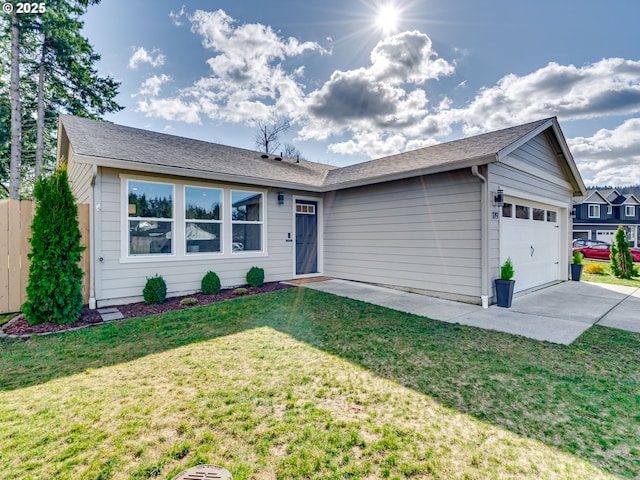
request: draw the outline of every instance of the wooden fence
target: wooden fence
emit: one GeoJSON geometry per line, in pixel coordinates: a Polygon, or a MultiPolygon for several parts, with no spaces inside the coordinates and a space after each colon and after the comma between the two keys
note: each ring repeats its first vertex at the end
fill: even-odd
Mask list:
{"type": "MultiPolygon", "coordinates": [[[[29,241],[31,234],[31,225],[35,209],[34,201],[0,200],[0,314],[20,311],[22,305],[26,299],[26,288],[28,280],[30,262],[28,258],[31,248],[29,241]]],[[[82,244],[87,247],[83,253],[80,265],[84,273],[83,282],[83,302],[88,304],[90,271],[89,254],[89,204],[78,204],[78,217],[80,229],[82,236],[82,244]]]]}

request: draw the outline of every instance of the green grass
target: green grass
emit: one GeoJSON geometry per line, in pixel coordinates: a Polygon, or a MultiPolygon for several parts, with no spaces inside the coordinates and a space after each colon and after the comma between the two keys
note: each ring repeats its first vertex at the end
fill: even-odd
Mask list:
{"type": "Polygon", "coordinates": [[[170,478],[189,466],[205,463],[223,464],[235,479],[441,478],[446,479],[525,478],[637,478],[640,474],[640,372],[638,362],[640,335],[599,327],[592,328],[570,346],[560,346],[499,333],[439,322],[301,288],[239,299],[209,306],[23,341],[0,342],[0,478],[113,479],[170,478]]]}
{"type": "Polygon", "coordinates": [[[8,322],[17,315],[15,314],[17,313],[2,313],[4,314],[0,314],[0,326],[3,325],[8,322]]]}
{"type": "MultiPolygon", "coordinates": [[[[630,286],[640,288],[640,277],[635,277],[631,279],[622,279],[615,276],[611,269],[611,262],[605,261],[589,260],[585,260],[584,263],[585,266],[590,263],[597,263],[604,266],[604,274],[588,274],[583,271],[582,280],[590,282],[612,284],[617,285],[630,286]]],[[[635,265],[639,268],[640,268],[640,265],[635,265]]]]}

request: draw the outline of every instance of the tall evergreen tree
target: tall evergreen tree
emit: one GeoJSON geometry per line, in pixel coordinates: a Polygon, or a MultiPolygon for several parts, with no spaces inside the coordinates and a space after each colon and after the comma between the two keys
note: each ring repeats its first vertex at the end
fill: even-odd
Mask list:
{"type": "Polygon", "coordinates": [[[10,159],[9,197],[13,199],[20,199],[20,185],[21,177],[20,173],[21,163],[22,137],[20,99],[20,33],[19,22],[17,13],[14,10],[10,18],[11,58],[10,91],[11,146],[10,159]]]}
{"type": "Polygon", "coordinates": [[[37,181],[34,190],[34,196],[37,202],[35,215],[32,224],[32,236],[30,240],[32,251],[29,255],[31,261],[27,289],[27,299],[22,309],[26,319],[32,324],[47,322],[62,324],[75,322],[79,318],[82,308],[82,282],[83,272],[78,264],[81,259],[81,253],[84,249],[80,242],[81,238],[78,221],[78,209],[68,182],[66,167],[59,167],[50,177],[43,176],[37,181]]]}
{"type": "MultiPolygon", "coordinates": [[[[0,18],[0,40],[3,44],[0,48],[0,80],[5,76],[1,73],[11,71],[12,79],[17,74],[20,86],[18,97],[11,96],[10,109],[16,128],[12,129],[9,152],[3,152],[3,134],[7,131],[5,126],[0,124],[0,183],[9,185],[10,196],[18,198],[23,175],[27,172],[35,179],[40,175],[43,166],[54,162],[58,113],[65,113],[92,118],[99,118],[106,113],[118,111],[123,108],[115,101],[119,83],[109,76],[100,76],[95,68],[95,64],[100,58],[86,38],[81,35],[83,23],[80,19],[90,5],[96,5],[100,0],[49,0],[43,13],[16,16],[15,25],[6,18],[0,18]],[[9,50],[6,46],[12,38],[19,38],[18,50],[9,50]],[[11,156],[10,169],[7,160],[7,153],[11,156]],[[17,113],[16,105],[21,107],[22,113],[17,113]]],[[[7,121],[4,117],[0,100],[0,122],[7,121]]]]}

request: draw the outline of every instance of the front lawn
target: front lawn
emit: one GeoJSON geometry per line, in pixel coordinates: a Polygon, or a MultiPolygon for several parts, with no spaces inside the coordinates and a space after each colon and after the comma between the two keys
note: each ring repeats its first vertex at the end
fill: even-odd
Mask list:
{"type": "Polygon", "coordinates": [[[555,345],[504,334],[438,322],[307,289],[297,288],[156,316],[23,341],[0,341],[0,479],[73,479],[168,479],[190,466],[203,463],[223,464],[235,479],[441,478],[445,479],[526,478],[637,478],[640,474],[640,371],[638,367],[640,335],[599,327],[592,328],[570,346],[555,345]]]}
{"type": "MultiPolygon", "coordinates": [[[[585,260],[584,263],[585,269],[588,264],[601,264],[604,268],[604,274],[590,274],[583,271],[582,280],[591,282],[611,284],[636,287],[640,288],[640,277],[635,277],[631,279],[622,279],[615,276],[611,269],[611,261],[585,260]]],[[[636,264],[636,268],[640,269],[640,264],[636,264]]]]}

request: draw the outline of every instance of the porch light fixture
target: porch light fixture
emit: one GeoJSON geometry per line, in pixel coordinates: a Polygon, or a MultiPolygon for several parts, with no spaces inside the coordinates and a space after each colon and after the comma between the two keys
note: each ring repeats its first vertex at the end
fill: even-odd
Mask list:
{"type": "Polygon", "coordinates": [[[281,190],[279,193],[278,191],[278,195],[277,197],[279,206],[284,204],[284,194],[281,190]]]}
{"type": "Polygon", "coordinates": [[[494,197],[494,201],[496,205],[496,206],[501,207],[504,205],[504,191],[500,188],[498,188],[496,193],[494,197]]]}

